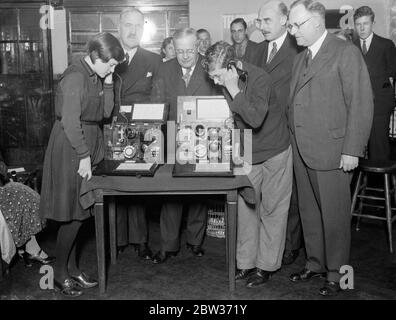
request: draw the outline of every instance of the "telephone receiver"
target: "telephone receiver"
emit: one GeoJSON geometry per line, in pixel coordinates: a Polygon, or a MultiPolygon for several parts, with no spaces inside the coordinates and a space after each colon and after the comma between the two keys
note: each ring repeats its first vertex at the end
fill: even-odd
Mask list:
{"type": "Polygon", "coordinates": [[[248,72],[241,69],[237,67],[237,65],[236,61],[230,61],[227,66],[227,70],[231,70],[232,65],[236,70],[239,76],[240,80],[243,80],[241,81],[246,82],[248,76],[248,72]]]}

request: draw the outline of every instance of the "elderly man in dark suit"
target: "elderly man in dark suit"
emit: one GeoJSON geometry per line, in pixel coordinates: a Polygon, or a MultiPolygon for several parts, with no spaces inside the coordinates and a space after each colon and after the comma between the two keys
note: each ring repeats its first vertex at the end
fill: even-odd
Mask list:
{"type": "Polygon", "coordinates": [[[247,24],[243,18],[237,18],[232,21],[230,25],[231,37],[234,49],[235,49],[236,57],[249,63],[259,66],[261,61],[261,55],[258,49],[258,43],[249,40],[247,33],[247,24]]]}
{"type": "MultiPolygon", "coordinates": [[[[115,72],[119,77],[115,77],[115,107],[113,113],[120,120],[125,119],[120,113],[120,107],[123,105],[129,105],[139,102],[149,102],[152,89],[153,77],[157,74],[159,67],[162,62],[160,56],[144,49],[140,47],[140,42],[143,34],[144,22],[144,16],[140,11],[134,8],[127,8],[120,14],[119,31],[120,40],[125,52],[126,59],[124,63],[120,64],[116,67],[115,72]]],[[[144,204],[138,203],[132,203],[129,199],[117,204],[117,231],[118,245],[121,251],[130,243],[135,245],[139,257],[146,259],[151,259],[152,255],[151,251],[147,244],[148,240],[148,235],[145,208],[144,204]]]]}
{"type": "MultiPolygon", "coordinates": [[[[157,76],[154,82],[154,86],[152,96],[155,100],[169,103],[170,107],[168,121],[176,121],[177,113],[177,96],[211,96],[219,93],[208,77],[202,66],[202,57],[198,51],[198,40],[196,30],[189,28],[177,30],[173,36],[176,58],[166,62],[160,68],[157,76]]],[[[180,240],[179,233],[182,215],[183,206],[181,201],[169,201],[162,206],[160,222],[161,236],[161,249],[153,258],[153,263],[163,263],[170,255],[174,255],[179,251],[180,245],[180,240]]],[[[189,203],[187,226],[187,246],[195,256],[202,256],[204,252],[201,246],[204,238],[206,227],[207,205],[203,199],[194,198],[189,203]]]]}
{"type": "Polygon", "coordinates": [[[306,267],[301,271],[290,276],[290,280],[294,282],[306,281],[315,277],[327,275],[326,284],[318,291],[322,295],[336,295],[340,290],[340,268],[349,263],[350,237],[350,171],[358,166],[359,157],[363,156],[370,132],[373,114],[373,99],[369,75],[362,56],[357,48],[351,43],[344,41],[329,33],[325,27],[325,8],[321,3],[311,0],[297,0],[290,7],[288,30],[296,38],[297,44],[307,48],[296,57],[293,67],[290,92],[289,113],[289,126],[291,131],[296,179],[300,213],[307,255],[306,267]]]}
{"type": "Polygon", "coordinates": [[[390,40],[379,36],[373,33],[373,27],[375,15],[371,8],[366,5],[357,9],[354,14],[355,29],[358,36],[354,41],[355,45],[361,50],[369,72],[374,95],[374,115],[373,124],[369,141],[369,159],[376,160],[390,160],[389,129],[390,118],[395,106],[395,93],[393,80],[396,76],[396,53],[394,43],[390,40]]]}
{"type": "MultiPolygon", "coordinates": [[[[258,49],[260,53],[255,55],[260,56],[260,66],[271,75],[274,88],[283,111],[286,112],[289,94],[292,69],[294,59],[297,53],[303,49],[297,46],[295,39],[287,33],[287,21],[288,9],[284,2],[277,0],[269,0],[259,10],[257,22],[263,34],[265,41],[260,44],[258,49]]],[[[295,179],[293,179],[293,188],[288,217],[288,223],[286,237],[285,250],[283,256],[283,264],[287,265],[293,263],[298,256],[301,245],[302,236],[301,223],[298,210],[297,193],[295,183],[295,179]]]]}

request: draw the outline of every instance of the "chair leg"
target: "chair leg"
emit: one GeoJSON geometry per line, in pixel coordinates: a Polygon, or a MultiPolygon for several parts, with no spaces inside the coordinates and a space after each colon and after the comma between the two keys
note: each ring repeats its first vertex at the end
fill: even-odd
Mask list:
{"type": "MultiPolygon", "coordinates": [[[[361,196],[362,195],[364,196],[366,192],[367,182],[367,174],[361,172],[362,174],[363,180],[361,196]]],[[[359,214],[362,214],[363,208],[363,199],[360,199],[360,201],[358,211],[359,214]]],[[[355,226],[356,231],[358,231],[360,230],[359,226],[360,224],[361,216],[357,216],[356,227],[355,226]]]]}
{"type": "Polygon", "coordinates": [[[353,195],[352,199],[351,210],[351,216],[354,213],[357,200],[357,197],[359,193],[361,179],[362,177],[362,172],[360,171],[358,175],[358,178],[355,186],[353,195]]]}
{"type": "Polygon", "coordinates": [[[393,253],[392,234],[392,213],[391,206],[390,187],[389,174],[385,174],[384,176],[385,188],[385,197],[386,203],[385,201],[386,210],[387,226],[388,232],[388,236],[390,253],[393,253]]]}
{"type": "Polygon", "coordinates": [[[395,174],[391,174],[392,184],[393,188],[392,191],[394,199],[394,203],[396,207],[396,176],[395,174]]]}

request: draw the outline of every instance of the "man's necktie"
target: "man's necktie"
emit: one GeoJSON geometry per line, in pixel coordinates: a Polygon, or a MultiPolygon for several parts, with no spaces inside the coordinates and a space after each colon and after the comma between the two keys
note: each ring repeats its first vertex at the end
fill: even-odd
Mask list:
{"type": "Polygon", "coordinates": [[[367,51],[366,40],[363,40],[362,51],[363,55],[366,55],[368,50],[367,51]]]}
{"type": "Polygon", "coordinates": [[[125,59],[124,64],[125,62],[128,66],[129,64],[129,56],[128,52],[125,52],[125,56],[124,54],[125,59]]]}
{"type": "Polygon", "coordinates": [[[182,76],[184,77],[182,77],[186,85],[187,88],[191,77],[191,68],[186,68],[186,73],[182,76]]]}
{"type": "Polygon", "coordinates": [[[312,52],[309,48],[307,51],[307,52],[305,64],[306,69],[308,69],[312,62],[312,52]]]}
{"type": "Polygon", "coordinates": [[[268,64],[272,61],[275,56],[277,52],[277,46],[276,42],[273,42],[273,46],[269,56],[268,59],[267,64],[268,64]]]}
{"type": "Polygon", "coordinates": [[[244,54],[243,46],[242,45],[238,45],[236,48],[236,52],[237,58],[242,58],[244,54]]]}

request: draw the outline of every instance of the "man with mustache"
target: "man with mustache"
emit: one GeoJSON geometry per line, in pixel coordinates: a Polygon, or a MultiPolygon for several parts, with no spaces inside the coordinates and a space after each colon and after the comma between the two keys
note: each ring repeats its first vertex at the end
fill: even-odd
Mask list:
{"type": "MultiPolygon", "coordinates": [[[[271,0],[263,4],[259,11],[257,22],[266,40],[260,44],[258,50],[262,53],[257,53],[256,56],[261,56],[261,61],[260,66],[271,75],[274,89],[283,112],[286,111],[289,94],[292,69],[294,58],[301,49],[297,45],[295,40],[287,31],[287,23],[288,9],[284,2],[277,0],[271,0]]],[[[287,265],[293,263],[297,257],[301,246],[302,234],[301,225],[298,208],[296,187],[294,177],[293,180],[293,188],[288,217],[288,221],[284,254],[282,264],[287,265]]]]}
{"type": "MultiPolygon", "coordinates": [[[[152,79],[157,74],[159,67],[162,62],[159,55],[146,50],[140,47],[140,44],[144,29],[144,14],[135,8],[126,8],[120,15],[119,28],[118,30],[121,43],[124,49],[126,58],[125,62],[116,67],[115,73],[119,75],[121,79],[114,77],[115,81],[115,103],[114,113],[120,122],[124,117],[118,113],[121,105],[129,105],[140,102],[149,102],[153,83],[152,79]]],[[[117,204],[117,240],[120,253],[130,243],[134,245],[139,257],[143,259],[151,259],[152,254],[150,249],[147,244],[148,235],[144,204],[138,203],[131,204],[130,199],[117,204]]]]}

